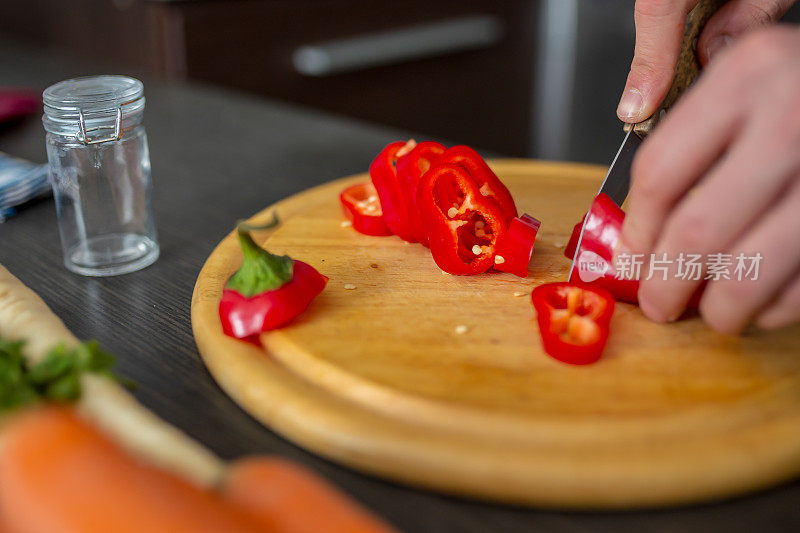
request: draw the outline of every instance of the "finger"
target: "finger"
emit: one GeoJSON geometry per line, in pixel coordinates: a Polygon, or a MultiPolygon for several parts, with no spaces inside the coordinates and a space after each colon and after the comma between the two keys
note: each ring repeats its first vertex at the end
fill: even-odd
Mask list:
{"type": "Polygon", "coordinates": [[[760,327],[768,330],[781,328],[795,323],[800,322],[800,271],[794,279],[785,289],[780,291],[774,303],[768,305],[766,309],[759,314],[755,322],[760,327]]]}
{"type": "Polygon", "coordinates": [[[658,126],[639,149],[632,166],[632,183],[628,202],[629,206],[621,237],[622,248],[631,252],[648,253],[656,242],[670,212],[679,200],[716,161],[739,132],[747,104],[737,92],[738,80],[733,79],[732,71],[723,64],[713,66],[661,121],[658,126]]]}
{"type": "Polygon", "coordinates": [[[797,0],[731,0],[720,8],[718,12],[709,20],[699,38],[697,45],[697,52],[700,62],[704,65],[714,56],[729,45],[738,37],[750,31],[776,22],[797,0]]]}
{"type": "Polygon", "coordinates": [[[782,288],[789,284],[800,267],[800,249],[797,245],[800,239],[800,181],[785,196],[781,203],[766,215],[759,224],[746,234],[744,238],[728,251],[735,257],[739,254],[752,257],[759,252],[763,257],[756,279],[739,280],[734,278],[710,282],[700,303],[700,312],[707,323],[715,330],[728,334],[737,334],[770,302],[776,299],[782,288]]]}
{"type": "MultiPolygon", "coordinates": [[[[731,147],[727,154],[688,195],[681,199],[669,216],[662,234],[654,249],[656,257],[676,258],[681,252],[706,255],[727,250],[764,216],[768,208],[779,203],[781,196],[800,171],[800,152],[791,146],[800,140],[800,123],[786,126],[786,130],[781,132],[779,119],[766,114],[756,117],[753,123],[731,147]]],[[[643,281],[640,290],[641,298],[646,301],[645,307],[655,317],[665,320],[673,320],[682,314],[688,301],[702,281],[670,276],[665,282],[656,278],[643,281]]]]}
{"type": "Polygon", "coordinates": [[[630,72],[618,107],[617,114],[621,120],[631,123],[639,122],[649,117],[664,98],[671,84],[681,45],[686,17],[690,9],[696,4],[698,0],[678,0],[674,1],[654,0],[636,0],[634,14],[636,29],[635,50],[630,72]]]}

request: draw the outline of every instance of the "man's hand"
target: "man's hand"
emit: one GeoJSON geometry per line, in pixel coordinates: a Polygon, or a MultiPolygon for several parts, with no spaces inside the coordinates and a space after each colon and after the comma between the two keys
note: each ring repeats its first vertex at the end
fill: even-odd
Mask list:
{"type": "MultiPolygon", "coordinates": [[[[763,255],[757,281],[710,280],[700,303],[700,312],[713,329],[733,335],[752,321],[765,328],[777,328],[800,320],[800,28],[787,26],[751,32],[719,55],[695,84],[673,108],[641,146],[634,162],[628,214],[623,228],[621,251],[676,258],[681,253],[763,255]]],[[[668,83],[668,71],[678,47],[677,17],[682,17],[686,9],[672,13],[668,5],[693,2],[637,1],[637,21],[653,23],[649,37],[637,38],[637,54],[644,54],[651,63],[635,62],[629,83],[641,84],[648,99],[637,118],[644,118],[658,103],[668,83]],[[657,19],[667,33],[671,27],[675,33],[666,36],[670,54],[653,65],[659,53],[655,33],[657,19]],[[657,7],[668,14],[653,18],[657,7]]],[[[642,281],[639,293],[641,309],[649,318],[659,321],[675,320],[701,282],[681,279],[672,276],[642,281]]],[[[716,37],[741,26],[731,26],[736,14],[755,2],[732,1],[705,32],[699,49],[710,48],[709,30],[716,37]]],[[[759,2],[773,7],[768,13],[773,16],[791,2],[759,2]]]]}
{"type": "MultiPolygon", "coordinates": [[[[620,119],[631,123],[640,122],[650,117],[664,98],[671,84],[681,45],[686,17],[699,0],[635,0],[636,43],[633,62],[617,112],[620,119]]],[[[711,57],[751,30],[774,23],[794,4],[796,0],[730,0],[709,20],[699,38],[696,48],[701,64],[705,65],[711,57]]]]}

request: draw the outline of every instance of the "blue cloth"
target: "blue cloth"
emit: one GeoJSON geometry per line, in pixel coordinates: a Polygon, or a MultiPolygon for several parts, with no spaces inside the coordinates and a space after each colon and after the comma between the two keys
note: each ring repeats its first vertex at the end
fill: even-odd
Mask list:
{"type": "Polygon", "coordinates": [[[12,157],[0,152],[0,222],[17,212],[14,207],[34,198],[51,194],[51,187],[48,180],[48,165],[35,164],[24,160],[12,157]]]}

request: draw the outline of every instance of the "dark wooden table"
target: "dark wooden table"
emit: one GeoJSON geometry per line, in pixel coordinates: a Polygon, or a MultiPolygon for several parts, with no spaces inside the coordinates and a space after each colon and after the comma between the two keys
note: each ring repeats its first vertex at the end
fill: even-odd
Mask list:
{"type": "MultiPolygon", "coordinates": [[[[291,444],[248,416],[219,389],[201,362],[191,333],[189,313],[193,285],[204,260],[236,220],[303,189],[346,175],[365,171],[372,157],[386,143],[409,134],[212,88],[193,85],[168,86],[144,79],[147,102],[145,121],[149,137],[155,190],[154,205],[162,250],[160,260],[141,272],[118,277],[94,279],[71,274],[63,266],[52,200],[34,202],[0,227],[0,262],[41,295],[79,338],[95,338],[119,356],[119,371],[139,383],[137,397],[152,410],[227,458],[256,453],[274,453],[297,460],[326,477],[406,532],[442,532],[733,531],[800,531],[800,483],[796,482],[755,495],[717,504],[659,511],[577,513],[523,509],[466,501],[408,488],[360,474],[321,459],[291,444]]],[[[0,41],[0,85],[44,86],[64,78],[119,69],[108,69],[17,44],[0,41]]],[[[44,162],[44,134],[37,119],[0,132],[0,150],[44,162]]]]}

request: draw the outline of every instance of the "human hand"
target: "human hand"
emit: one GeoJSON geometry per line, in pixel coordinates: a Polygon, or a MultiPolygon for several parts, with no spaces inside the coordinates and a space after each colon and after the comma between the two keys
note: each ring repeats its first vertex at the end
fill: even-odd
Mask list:
{"type": "MultiPolygon", "coordinates": [[[[636,0],[634,9],[636,30],[635,50],[630,72],[617,111],[619,118],[625,122],[633,123],[640,122],[650,117],[665,97],[672,82],[682,40],[686,16],[700,0],[636,0]]],[[[730,0],[708,22],[701,33],[696,46],[698,57],[702,65],[706,65],[713,56],[749,31],[768,25],[778,20],[797,0],[730,0]]]]}
{"type": "MultiPolygon", "coordinates": [[[[715,253],[763,255],[757,280],[716,279],[708,283],[700,303],[700,312],[710,327],[727,334],[737,334],[751,321],[764,328],[777,328],[800,320],[800,59],[800,28],[787,26],[753,32],[719,56],[642,144],[634,161],[628,213],[623,228],[619,253],[640,253],[673,259],[681,253],[711,254],[715,253]]],[[[661,276],[641,281],[639,296],[641,310],[650,318],[661,322],[677,319],[701,281],[682,279],[673,275],[662,281],[661,276]]]]}

